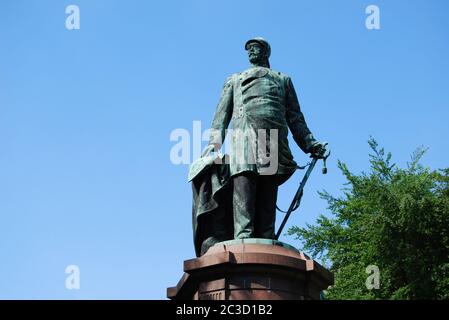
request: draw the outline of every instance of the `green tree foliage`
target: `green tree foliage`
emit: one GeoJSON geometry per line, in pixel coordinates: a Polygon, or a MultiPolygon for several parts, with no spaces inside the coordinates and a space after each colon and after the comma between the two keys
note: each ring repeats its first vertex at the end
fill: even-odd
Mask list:
{"type": "Polygon", "coordinates": [[[369,155],[371,164],[369,173],[352,174],[343,162],[337,164],[347,180],[341,197],[335,197],[326,192],[320,192],[320,196],[328,202],[328,208],[332,214],[331,218],[321,215],[315,225],[307,224],[305,228],[293,227],[287,232],[304,242],[304,250],[331,264],[330,270],[335,274],[335,283],[326,293],[327,299],[449,299],[449,169],[434,171],[423,167],[419,162],[426,150],[421,148],[414,152],[411,160],[404,169],[391,163],[391,153],[385,154],[384,149],[379,147],[376,141],[371,138],[369,144],[373,152],[369,155]],[[380,273],[380,289],[368,289],[365,282],[369,276],[365,269],[371,265],[378,266],[380,273]]]}

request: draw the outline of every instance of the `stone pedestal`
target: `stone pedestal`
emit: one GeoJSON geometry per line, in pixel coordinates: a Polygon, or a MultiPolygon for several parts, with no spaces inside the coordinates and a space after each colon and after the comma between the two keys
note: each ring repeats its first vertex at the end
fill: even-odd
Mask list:
{"type": "Polygon", "coordinates": [[[333,283],[333,274],[316,262],[294,248],[279,241],[263,239],[246,239],[228,241],[217,244],[209,249],[206,254],[198,258],[184,261],[184,274],[176,286],[167,289],[167,297],[174,300],[311,300],[320,299],[320,292],[333,283]]]}

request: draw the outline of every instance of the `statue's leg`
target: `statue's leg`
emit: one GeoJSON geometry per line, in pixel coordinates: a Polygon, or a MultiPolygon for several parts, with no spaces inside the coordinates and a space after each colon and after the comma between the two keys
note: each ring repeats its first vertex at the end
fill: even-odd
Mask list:
{"type": "Polygon", "coordinates": [[[258,177],[256,203],[256,211],[254,229],[255,227],[255,237],[269,239],[274,239],[275,232],[276,205],[278,189],[277,177],[274,175],[262,175],[258,177]]]}
{"type": "Polygon", "coordinates": [[[254,226],[255,206],[256,194],[257,174],[250,172],[245,172],[233,177],[233,207],[234,229],[234,238],[239,239],[250,238],[254,237],[254,226]]]}

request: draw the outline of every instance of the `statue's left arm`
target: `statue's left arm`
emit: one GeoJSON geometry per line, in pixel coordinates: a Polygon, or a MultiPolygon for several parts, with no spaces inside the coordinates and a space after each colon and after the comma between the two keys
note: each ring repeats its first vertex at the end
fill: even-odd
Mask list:
{"type": "Polygon", "coordinates": [[[287,77],[286,82],[286,118],[288,126],[292,134],[295,141],[302,150],[306,153],[310,153],[314,147],[318,142],[313,136],[307,125],[303,114],[301,111],[297,96],[292,82],[291,78],[287,77]]]}

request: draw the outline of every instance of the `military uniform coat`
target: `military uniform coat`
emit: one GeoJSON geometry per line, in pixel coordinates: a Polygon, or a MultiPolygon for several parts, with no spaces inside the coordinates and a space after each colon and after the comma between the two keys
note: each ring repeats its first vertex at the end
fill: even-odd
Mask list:
{"type": "Polygon", "coordinates": [[[247,171],[251,171],[261,174],[268,165],[266,159],[261,159],[261,154],[259,148],[261,142],[257,139],[244,139],[235,132],[243,133],[258,133],[260,129],[265,130],[267,137],[271,137],[269,129],[277,129],[278,138],[276,142],[277,150],[270,147],[266,154],[272,156],[269,152],[277,151],[278,158],[277,167],[274,173],[283,177],[278,184],[283,183],[296,169],[297,165],[293,158],[288,141],[288,130],[289,128],[296,143],[306,153],[311,151],[312,144],[316,141],[308,128],[301,110],[291,79],[286,75],[265,67],[252,67],[243,72],[234,74],[225,82],[212,124],[210,142],[212,144],[222,145],[228,125],[232,122],[232,138],[230,154],[230,172],[231,176],[247,171]],[[249,161],[236,161],[232,154],[239,154],[238,159],[253,159],[249,161]]]}

